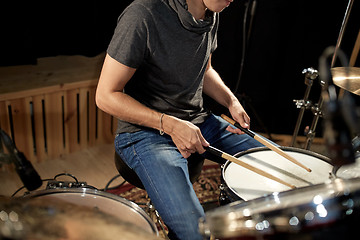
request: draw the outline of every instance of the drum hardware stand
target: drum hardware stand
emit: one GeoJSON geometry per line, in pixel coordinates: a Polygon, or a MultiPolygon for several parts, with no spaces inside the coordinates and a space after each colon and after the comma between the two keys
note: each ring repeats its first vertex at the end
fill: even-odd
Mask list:
{"type": "Polygon", "coordinates": [[[146,211],[153,220],[153,216],[156,220],[156,223],[159,224],[160,227],[164,235],[165,239],[170,240],[168,236],[167,235],[164,224],[162,221],[160,216],[158,212],[152,204],[150,200],[150,202],[146,204],[148,205],[147,206],[146,211]]]}
{"type": "MultiPolygon", "coordinates": [[[[320,117],[323,117],[323,115],[321,108],[322,110],[323,100],[321,96],[318,102],[315,106],[312,107],[312,111],[314,115],[314,117],[310,128],[307,134],[306,142],[304,148],[305,149],[309,150],[315,136],[315,130],[317,126],[318,121],[320,117]]],[[[325,83],[321,81],[320,83],[322,87],[323,89],[325,85],[325,83]]]]}
{"type": "MultiPolygon", "coordinates": [[[[317,125],[319,118],[322,117],[322,112],[321,110],[323,102],[321,96],[317,104],[314,104],[310,101],[308,99],[313,82],[319,76],[318,71],[312,68],[307,68],[302,71],[303,74],[305,74],[305,83],[307,86],[304,96],[304,99],[300,100],[293,100],[295,103],[297,108],[300,108],[300,111],[295,128],[290,146],[294,148],[294,146],[299,130],[305,110],[310,109],[314,115],[311,127],[306,131],[306,136],[307,136],[305,144],[305,149],[309,150],[315,136],[315,129],[317,125]]],[[[320,84],[323,88],[325,84],[324,82],[320,81],[320,84]]]]}
{"type": "Polygon", "coordinates": [[[170,240],[168,237],[167,233],[165,229],[165,226],[158,212],[151,202],[150,200],[148,203],[146,203],[145,211],[153,221],[155,221],[160,227],[164,235],[165,239],[170,240]]]}
{"type": "MultiPolygon", "coordinates": [[[[315,136],[315,129],[317,125],[319,118],[323,116],[322,115],[321,109],[324,102],[321,95],[320,98],[317,104],[312,109],[315,116],[314,116],[312,124],[308,132],[307,133],[307,137],[305,145],[305,149],[309,150],[313,140],[315,136]]],[[[348,3],[343,21],[341,27],[333,55],[332,58],[331,64],[330,68],[334,67],[336,59],[338,55],[338,53],[343,37],[345,30],[350,14],[354,1],[355,0],[349,0],[348,3]]],[[[294,133],[292,141],[291,146],[293,146],[298,132],[299,124],[298,122],[297,124],[294,133]]],[[[322,89],[323,91],[325,83],[321,81],[322,89]]],[[[302,116],[300,117],[301,113],[300,114],[298,120],[299,123],[299,119],[301,120],[302,116]]],[[[304,106],[298,106],[298,108],[302,108],[304,106]]]]}

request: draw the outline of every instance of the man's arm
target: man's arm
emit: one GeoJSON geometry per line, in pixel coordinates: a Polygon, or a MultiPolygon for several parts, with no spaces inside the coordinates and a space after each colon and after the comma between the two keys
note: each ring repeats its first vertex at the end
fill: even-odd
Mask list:
{"type": "MultiPolygon", "coordinates": [[[[232,92],[225,84],[219,75],[211,65],[211,57],[210,57],[204,78],[203,92],[210,97],[225,107],[228,108],[234,120],[238,122],[242,127],[246,128],[250,128],[250,118],[247,114],[242,106],[236,97],[232,92]]],[[[227,128],[229,131],[242,134],[243,132],[238,129],[227,128]]]]}

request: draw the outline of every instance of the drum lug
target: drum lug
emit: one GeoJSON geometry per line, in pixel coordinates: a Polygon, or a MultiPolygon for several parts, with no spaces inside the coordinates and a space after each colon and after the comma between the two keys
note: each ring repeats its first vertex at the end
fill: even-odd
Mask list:
{"type": "Polygon", "coordinates": [[[332,180],[336,179],[337,178],[335,174],[334,173],[330,171],[329,174],[329,179],[332,180]]]}
{"type": "Polygon", "coordinates": [[[220,206],[228,204],[232,201],[230,200],[225,192],[225,188],[224,184],[220,184],[219,189],[220,189],[219,202],[220,206]]]}

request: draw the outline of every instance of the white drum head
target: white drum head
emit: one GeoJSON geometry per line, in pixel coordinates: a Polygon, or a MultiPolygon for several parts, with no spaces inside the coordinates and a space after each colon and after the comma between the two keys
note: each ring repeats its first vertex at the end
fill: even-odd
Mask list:
{"type": "MultiPolygon", "coordinates": [[[[313,171],[309,172],[288,160],[277,153],[266,148],[262,148],[257,151],[244,152],[243,154],[237,156],[238,159],[244,162],[262,170],[297,187],[297,188],[316,184],[323,183],[329,179],[329,174],[333,171],[333,166],[319,156],[308,151],[301,152],[294,149],[282,149],[288,154],[313,171]]],[[[242,199],[246,201],[276,192],[280,192],[290,190],[288,186],[282,184],[258,174],[232,162],[227,162],[223,172],[223,176],[224,180],[230,189],[242,199]]]]}

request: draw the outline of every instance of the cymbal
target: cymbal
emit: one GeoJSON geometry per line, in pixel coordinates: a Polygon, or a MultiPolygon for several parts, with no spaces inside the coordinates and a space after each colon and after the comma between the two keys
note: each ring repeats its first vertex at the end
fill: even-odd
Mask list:
{"type": "Polygon", "coordinates": [[[356,67],[335,67],[331,69],[331,71],[332,75],[334,84],[341,88],[342,88],[348,91],[357,95],[360,95],[360,68],[356,67]]]}

